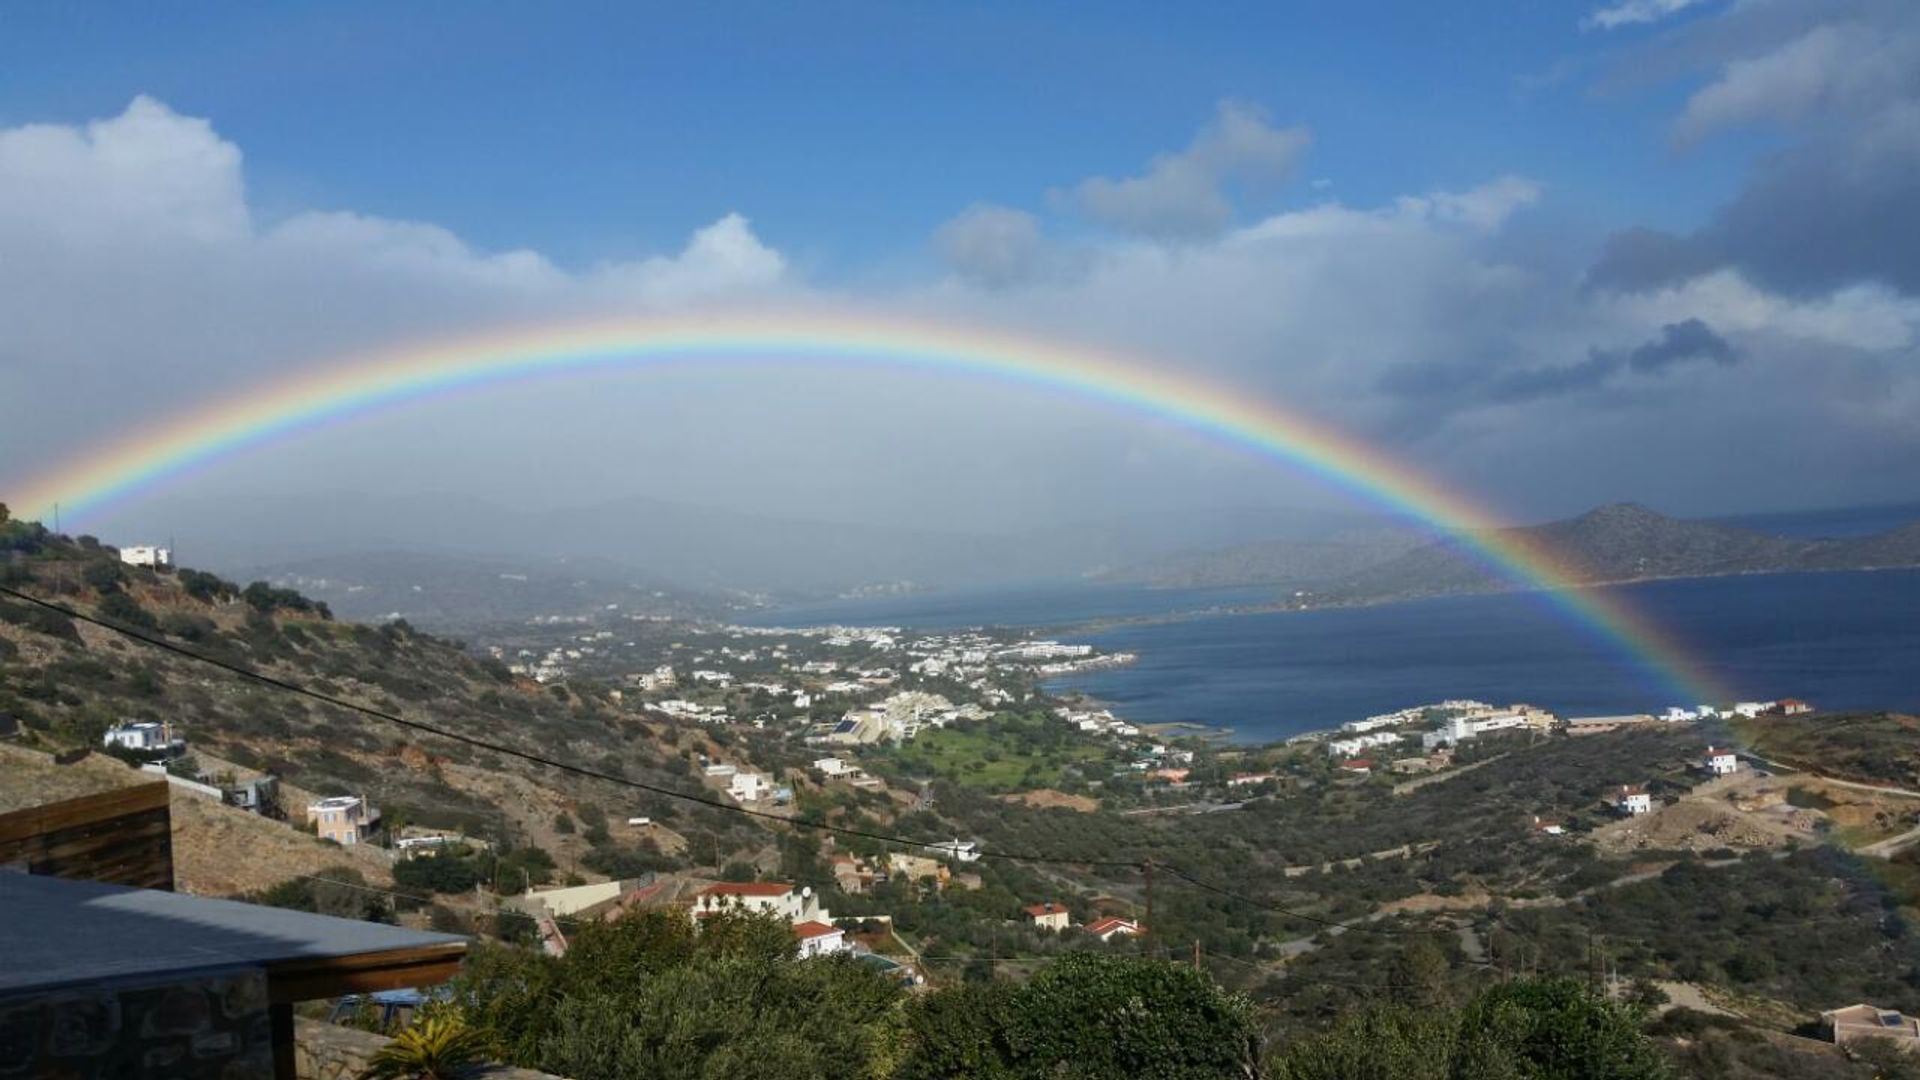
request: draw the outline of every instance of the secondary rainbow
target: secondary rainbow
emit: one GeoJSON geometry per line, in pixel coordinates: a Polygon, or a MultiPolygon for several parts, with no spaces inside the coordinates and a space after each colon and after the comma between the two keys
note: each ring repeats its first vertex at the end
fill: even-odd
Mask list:
{"type": "Polygon", "coordinates": [[[199,468],[293,434],[372,410],[509,381],[639,367],[758,365],[866,365],[983,378],[1032,386],[1152,416],[1274,458],[1394,510],[1450,531],[1460,546],[1518,584],[1542,590],[1551,602],[1635,659],[1685,700],[1716,700],[1724,695],[1668,636],[1608,591],[1584,588],[1549,556],[1494,530],[1501,523],[1484,506],[1381,451],[1299,413],[1198,378],[1116,355],[937,323],[899,321],[866,314],[779,314],[755,313],[631,319],[489,332],[483,337],[411,345],[318,366],[290,378],[247,388],[231,398],[173,418],[11,486],[16,513],[46,518],[58,503],[65,522],[83,521],[113,503],[139,496],[199,468]]]}

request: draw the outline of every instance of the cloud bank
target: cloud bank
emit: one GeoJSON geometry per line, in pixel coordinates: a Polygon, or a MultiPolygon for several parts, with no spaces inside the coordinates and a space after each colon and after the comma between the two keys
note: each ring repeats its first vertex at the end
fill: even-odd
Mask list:
{"type": "MultiPolygon", "coordinates": [[[[756,234],[744,212],[725,211],[649,257],[569,268],[533,250],[481,251],[445,227],[334,208],[269,218],[248,200],[244,153],[210,122],[140,97],[118,115],[76,125],[28,124],[0,133],[0,419],[7,460],[22,473],[139,422],[352,351],[498,325],[700,307],[831,306],[968,321],[1121,352],[1272,400],[1381,444],[1443,478],[1537,518],[1627,496],[1685,511],[1894,497],[1920,460],[1919,269],[1911,187],[1920,112],[1901,64],[1914,29],[1902,9],[1861,5],[1844,20],[1759,33],[1739,10],[1688,24],[1686,39],[1658,44],[1710,76],[1673,120],[1683,142],[1748,124],[1780,125],[1790,139],[1713,218],[1691,232],[1620,231],[1582,276],[1514,241],[1556,198],[1549,183],[1495,168],[1473,182],[1352,205],[1312,188],[1276,212],[1252,213],[1297,173],[1313,139],[1244,102],[1222,102],[1188,140],[1127,177],[1065,177],[1025,209],[985,203],[959,207],[925,239],[939,265],[850,282],[821,278],[756,234]],[[1770,64],[1806,73],[1759,92],[1749,85],[1770,64]]],[[[434,413],[431,425],[383,419],[193,481],[204,492],[368,486],[549,499],[647,493],[784,513],[990,530],[1191,508],[1330,500],[1323,486],[1152,422],[993,386],[939,385],[904,377],[810,371],[742,378],[518,387],[434,413]]]]}

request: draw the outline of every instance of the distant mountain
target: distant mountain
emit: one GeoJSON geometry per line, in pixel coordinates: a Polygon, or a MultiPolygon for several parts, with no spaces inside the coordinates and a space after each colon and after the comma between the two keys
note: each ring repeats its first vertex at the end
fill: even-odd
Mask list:
{"type": "Polygon", "coordinates": [[[907,580],[933,588],[1079,578],[1186,549],[1218,546],[1256,536],[1323,536],[1357,520],[1357,515],[1230,507],[1200,512],[1143,514],[1125,519],[1050,524],[1015,533],[971,532],[872,522],[813,520],[764,512],[750,506],[699,505],[634,496],[552,511],[528,511],[466,496],[430,493],[404,497],[337,492],[316,495],[155,501],[98,524],[98,535],[118,544],[167,539],[191,562],[238,577],[265,566],[279,572],[302,560],[338,558],[344,553],[415,553],[488,562],[597,562],[596,576],[697,592],[772,592],[798,598],[825,598],[862,587],[907,580]]]}
{"type": "Polygon", "coordinates": [[[1135,564],[1099,576],[1100,580],[1115,583],[1184,588],[1266,585],[1295,588],[1343,578],[1412,551],[1430,540],[1432,535],[1409,529],[1373,529],[1343,533],[1327,540],[1271,540],[1206,551],[1184,553],[1135,564]]]}
{"type": "MultiPolygon", "coordinates": [[[[1502,542],[1523,546],[1566,568],[1573,579],[1586,584],[1744,573],[1920,566],[1920,521],[1883,531],[1840,538],[1778,534],[1721,522],[1673,518],[1629,502],[1603,506],[1568,520],[1500,530],[1502,542]]],[[[1310,592],[1320,602],[1360,603],[1512,588],[1514,583],[1489,570],[1458,537],[1440,537],[1410,529],[1375,528],[1348,531],[1330,539],[1282,539],[1177,554],[1143,561],[1100,575],[1104,581],[1165,587],[1268,586],[1310,592]]]]}
{"type": "Polygon", "coordinates": [[[372,622],[397,617],[427,628],[465,630],[496,622],[518,622],[539,615],[573,616],[605,611],[610,604],[627,613],[685,617],[721,615],[734,606],[727,597],[686,593],[643,580],[614,566],[583,561],[575,565],[559,561],[493,559],[404,551],[376,551],[343,553],[249,568],[239,575],[244,580],[266,580],[325,602],[342,618],[372,622]]]}
{"type": "MultiPolygon", "coordinates": [[[[1606,505],[1566,521],[1501,530],[1501,540],[1527,548],[1566,568],[1571,579],[1587,585],[1649,579],[1813,570],[1920,566],[1920,523],[1887,532],[1842,540],[1805,539],[1777,536],[1715,523],[1672,518],[1632,503],[1606,505]]],[[[1323,597],[1341,601],[1362,602],[1503,589],[1512,586],[1463,550],[1459,540],[1439,540],[1353,573],[1320,590],[1323,597]]]]}

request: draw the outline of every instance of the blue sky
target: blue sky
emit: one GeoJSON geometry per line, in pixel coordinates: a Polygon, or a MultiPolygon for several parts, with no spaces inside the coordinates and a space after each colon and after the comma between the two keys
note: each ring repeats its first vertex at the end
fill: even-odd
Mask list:
{"type": "Polygon", "coordinates": [[[1169,5],[766,3],[711,5],[381,3],[13,6],[0,20],[0,122],[86,121],[147,93],[188,115],[210,117],[246,154],[250,195],[260,211],[335,208],[442,223],[483,248],[534,247],[572,266],[659,250],[729,210],[745,213],[768,242],[829,273],[922,251],[928,231],[979,200],[1044,212],[1047,193],[1090,175],[1126,175],[1154,154],[1179,145],[1222,98],[1264,105],[1276,123],[1309,125],[1316,141],[1300,172],[1282,187],[1250,193],[1250,213],[1332,197],[1366,206],[1409,191],[1472,186],[1492,172],[1518,172],[1546,183],[1554,211],[1595,231],[1633,222],[1675,228],[1694,223],[1734,186],[1751,147],[1719,144],[1676,155],[1660,135],[1686,84],[1601,96],[1584,76],[1644,28],[1601,35],[1579,28],[1583,7],[1561,2],[1462,4],[1396,3],[1169,5]]]}

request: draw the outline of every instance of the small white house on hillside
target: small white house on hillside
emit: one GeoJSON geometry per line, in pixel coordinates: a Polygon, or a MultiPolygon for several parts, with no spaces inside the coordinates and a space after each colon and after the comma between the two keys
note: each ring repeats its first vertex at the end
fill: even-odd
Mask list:
{"type": "Polygon", "coordinates": [[[1735,752],[1731,749],[1708,746],[1705,756],[1705,766],[1707,771],[1714,776],[1724,776],[1733,774],[1738,769],[1738,760],[1735,752]]]}
{"type": "Polygon", "coordinates": [[[1635,785],[1622,785],[1615,791],[1614,804],[1616,811],[1626,816],[1637,816],[1651,812],[1651,797],[1645,786],[1635,785]]]}

